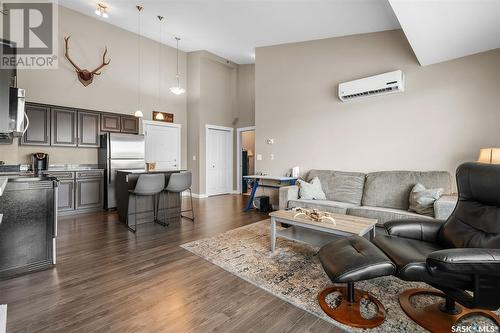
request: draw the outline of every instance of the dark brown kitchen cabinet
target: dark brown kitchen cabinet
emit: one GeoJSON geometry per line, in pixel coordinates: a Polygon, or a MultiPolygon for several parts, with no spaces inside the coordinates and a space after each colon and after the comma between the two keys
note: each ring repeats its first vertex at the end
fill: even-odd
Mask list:
{"type": "Polygon", "coordinates": [[[139,130],[139,123],[138,118],[134,117],[121,116],[121,132],[123,133],[138,134],[139,130]]]}
{"type": "Polygon", "coordinates": [[[100,130],[100,115],[97,113],[78,111],[78,136],[77,143],[79,147],[96,147],[98,148],[100,144],[99,140],[100,130]]]}
{"type": "Polygon", "coordinates": [[[30,122],[29,126],[25,133],[20,141],[20,144],[27,145],[50,146],[50,107],[34,105],[27,103],[25,109],[26,114],[30,122]]]}
{"type": "Polygon", "coordinates": [[[111,114],[101,114],[101,131],[106,132],[120,132],[121,130],[121,125],[120,116],[111,114]]]}
{"type": "Polygon", "coordinates": [[[62,108],[52,108],[51,113],[51,146],[60,146],[77,147],[77,111],[72,109],[62,108]]]}

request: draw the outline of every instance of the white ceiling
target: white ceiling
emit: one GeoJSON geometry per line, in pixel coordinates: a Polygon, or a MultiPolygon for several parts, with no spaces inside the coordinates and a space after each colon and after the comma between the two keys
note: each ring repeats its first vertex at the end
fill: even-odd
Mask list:
{"type": "Polygon", "coordinates": [[[500,48],[500,0],[441,0],[427,1],[389,0],[392,7],[421,65],[428,65],[493,49],[500,48]]]}
{"type": "Polygon", "coordinates": [[[165,16],[163,31],[163,43],[175,47],[174,35],[181,37],[180,48],[184,51],[206,50],[236,63],[242,64],[253,63],[255,47],[380,31],[401,28],[387,0],[203,0],[103,0],[109,7],[109,19],[101,19],[93,13],[99,0],[58,0],[61,5],[102,20],[130,31],[137,32],[137,11],[135,7],[138,3],[144,7],[141,17],[141,35],[159,41],[160,33],[157,15],[165,16]]]}

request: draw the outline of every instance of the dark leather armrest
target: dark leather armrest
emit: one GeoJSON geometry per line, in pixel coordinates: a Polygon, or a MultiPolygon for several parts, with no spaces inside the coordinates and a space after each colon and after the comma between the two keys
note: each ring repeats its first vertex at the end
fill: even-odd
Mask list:
{"type": "Polygon", "coordinates": [[[429,242],[436,242],[438,233],[445,221],[439,220],[419,220],[405,219],[401,220],[395,220],[384,223],[384,227],[389,235],[418,240],[429,242]]]}
{"type": "Polygon", "coordinates": [[[427,259],[427,264],[432,275],[441,271],[456,274],[472,274],[496,276],[500,276],[500,249],[472,248],[457,248],[453,249],[449,249],[436,251],[430,254],[427,259]]]}

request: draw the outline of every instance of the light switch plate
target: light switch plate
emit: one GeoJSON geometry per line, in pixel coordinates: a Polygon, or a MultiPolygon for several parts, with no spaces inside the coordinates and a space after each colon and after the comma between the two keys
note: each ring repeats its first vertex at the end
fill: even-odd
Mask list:
{"type": "Polygon", "coordinates": [[[196,161],[196,155],[193,155],[192,158],[193,161],[196,161]]]}
{"type": "Polygon", "coordinates": [[[270,154],[270,160],[274,160],[275,156],[274,154],[270,154]]]}
{"type": "Polygon", "coordinates": [[[262,160],[262,154],[257,154],[257,160],[260,161],[262,160]]]}

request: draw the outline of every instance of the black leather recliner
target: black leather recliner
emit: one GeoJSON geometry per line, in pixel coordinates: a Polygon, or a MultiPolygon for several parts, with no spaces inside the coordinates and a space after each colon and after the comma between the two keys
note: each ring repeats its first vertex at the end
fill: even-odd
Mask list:
{"type": "Polygon", "coordinates": [[[499,325],[498,317],[492,312],[479,309],[497,310],[500,306],[500,165],[476,163],[464,163],[457,170],[457,180],[459,200],[453,214],[445,221],[427,220],[399,220],[386,223],[387,235],[378,235],[373,241],[397,266],[395,275],[403,280],[424,282],[442,291],[446,301],[442,304],[436,304],[420,309],[413,307],[409,300],[413,295],[429,293],[425,290],[409,290],[400,295],[400,304],[405,312],[420,325],[431,331],[448,331],[455,322],[462,317],[474,313],[488,316],[499,325]]]}

